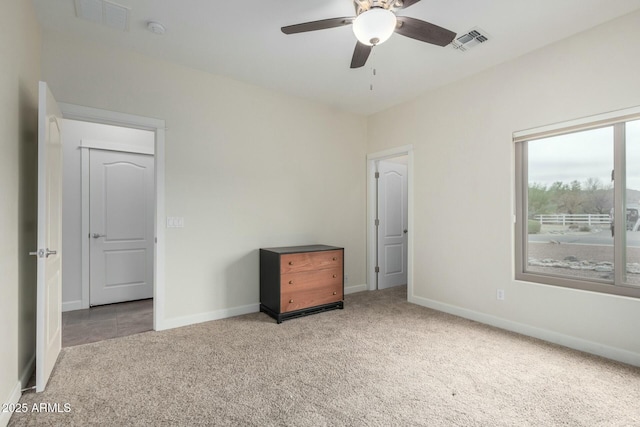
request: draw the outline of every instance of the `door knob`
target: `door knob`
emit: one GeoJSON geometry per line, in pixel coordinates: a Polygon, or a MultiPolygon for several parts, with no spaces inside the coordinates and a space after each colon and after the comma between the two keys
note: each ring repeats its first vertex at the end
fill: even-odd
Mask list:
{"type": "Polygon", "coordinates": [[[106,234],[103,234],[93,233],[92,237],[95,239],[102,237],[106,237],[106,234]]]}
{"type": "Polygon", "coordinates": [[[46,249],[41,249],[36,252],[29,252],[29,255],[36,256],[40,258],[47,258],[51,255],[56,255],[58,251],[48,249],[44,250],[46,249]]]}
{"type": "Polygon", "coordinates": [[[405,229],[402,231],[406,234],[408,231],[409,230],[405,229]]]}

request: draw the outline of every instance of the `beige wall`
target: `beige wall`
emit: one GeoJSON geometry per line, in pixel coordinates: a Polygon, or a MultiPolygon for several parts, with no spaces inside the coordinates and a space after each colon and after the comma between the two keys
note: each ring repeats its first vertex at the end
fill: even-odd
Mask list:
{"type": "MultiPolygon", "coordinates": [[[[36,202],[34,193],[37,129],[37,98],[40,69],[40,34],[31,2],[19,0],[3,1],[0,16],[0,26],[2,33],[0,40],[0,146],[1,152],[0,161],[0,326],[0,403],[9,402],[19,390],[21,377],[28,374],[28,368],[34,354],[35,342],[35,259],[30,259],[26,253],[35,249],[34,220],[36,202]]],[[[0,426],[6,421],[5,415],[0,413],[0,426]]]]}
{"type": "Polygon", "coordinates": [[[413,144],[415,149],[414,301],[578,347],[601,351],[640,365],[640,300],[514,281],[513,267],[514,155],[512,132],[628,107],[640,105],[640,87],[638,80],[640,57],[635,54],[640,33],[640,13],[634,13],[466,79],[369,118],[368,133],[368,152],[376,152],[396,145],[413,144]],[[496,301],[496,288],[506,289],[506,301],[496,301]],[[401,125],[385,120],[390,116],[403,118],[401,125]]]}
{"type": "Polygon", "coordinates": [[[184,217],[185,228],[166,230],[166,319],[173,325],[207,318],[207,314],[255,305],[259,302],[258,247],[320,243],[345,247],[347,286],[365,284],[365,172],[366,122],[365,118],[221,77],[159,61],[136,54],[71,40],[54,33],[45,33],[43,45],[43,79],[47,81],[58,101],[72,103],[166,120],[166,216],[184,217]]]}

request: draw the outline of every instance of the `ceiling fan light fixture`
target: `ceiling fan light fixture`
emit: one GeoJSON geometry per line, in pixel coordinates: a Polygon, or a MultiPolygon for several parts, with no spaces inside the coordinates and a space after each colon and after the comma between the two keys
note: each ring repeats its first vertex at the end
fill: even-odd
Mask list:
{"type": "Polygon", "coordinates": [[[378,7],[375,7],[360,14],[353,22],[353,32],[360,43],[370,46],[378,45],[388,40],[396,29],[397,19],[395,14],[389,10],[378,7]]]}

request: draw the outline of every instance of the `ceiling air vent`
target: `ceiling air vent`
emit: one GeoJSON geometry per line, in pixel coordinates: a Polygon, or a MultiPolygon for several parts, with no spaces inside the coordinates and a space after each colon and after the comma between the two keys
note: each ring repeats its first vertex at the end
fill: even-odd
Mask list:
{"type": "Polygon", "coordinates": [[[124,6],[119,5],[106,0],[75,0],[76,13],[77,17],[108,26],[108,27],[124,31],[129,31],[130,9],[124,6]]]}
{"type": "Polygon", "coordinates": [[[472,48],[488,41],[489,37],[487,33],[479,28],[475,27],[466,33],[456,38],[451,44],[454,49],[464,52],[472,48]]]}

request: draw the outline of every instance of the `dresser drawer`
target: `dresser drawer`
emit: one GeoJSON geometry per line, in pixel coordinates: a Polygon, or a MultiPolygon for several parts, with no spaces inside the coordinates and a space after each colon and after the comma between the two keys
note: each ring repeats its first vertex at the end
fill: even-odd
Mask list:
{"type": "Polygon", "coordinates": [[[281,263],[280,270],[281,274],[329,268],[338,268],[342,269],[343,261],[342,254],[344,253],[338,249],[333,251],[326,251],[286,254],[281,256],[281,263]]]}
{"type": "Polygon", "coordinates": [[[315,287],[284,291],[281,292],[281,312],[285,313],[325,304],[341,301],[343,298],[343,293],[342,282],[330,287],[325,286],[321,287],[315,287]]]}
{"type": "Polygon", "coordinates": [[[343,272],[341,267],[335,267],[337,268],[332,268],[291,273],[283,274],[281,277],[281,288],[283,292],[299,289],[303,289],[323,287],[333,287],[342,285],[342,274],[343,272]]]}

